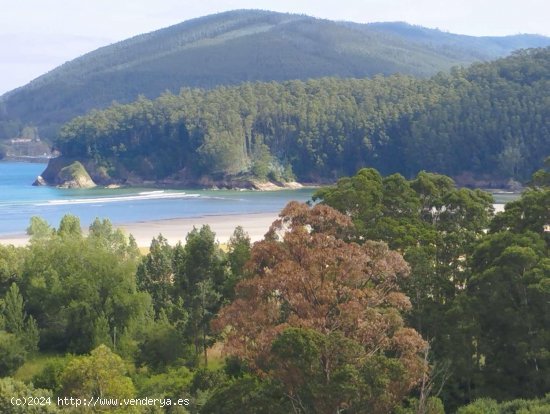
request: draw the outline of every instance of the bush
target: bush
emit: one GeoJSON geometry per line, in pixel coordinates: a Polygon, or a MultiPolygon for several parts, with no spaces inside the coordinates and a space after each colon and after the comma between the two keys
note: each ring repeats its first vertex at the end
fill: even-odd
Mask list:
{"type": "Polygon", "coordinates": [[[27,387],[23,382],[10,378],[0,379],[0,413],[5,414],[47,414],[60,413],[49,390],[39,389],[35,389],[32,385],[27,387]],[[27,398],[31,396],[39,402],[43,402],[45,405],[36,405],[32,406],[26,405],[16,405],[12,404],[12,398],[27,398]],[[49,400],[52,404],[47,404],[49,400]]]}
{"type": "Polygon", "coordinates": [[[26,359],[26,351],[21,343],[14,334],[9,333],[2,331],[0,334],[0,376],[4,377],[12,375],[19,367],[23,365],[26,359]]]}
{"type": "Polygon", "coordinates": [[[57,358],[49,360],[41,371],[33,377],[32,382],[36,387],[52,390],[56,395],[61,389],[61,378],[64,370],[70,361],[71,357],[66,357],[64,358],[57,358]]]}
{"type": "Polygon", "coordinates": [[[185,341],[181,332],[167,321],[162,321],[154,324],[146,334],[144,340],[139,346],[138,362],[143,365],[146,365],[157,372],[191,354],[188,350],[188,346],[184,345],[185,341]]]}
{"type": "Polygon", "coordinates": [[[497,402],[494,400],[486,398],[482,398],[467,406],[460,408],[457,412],[457,414],[500,414],[500,411],[497,402]]]}

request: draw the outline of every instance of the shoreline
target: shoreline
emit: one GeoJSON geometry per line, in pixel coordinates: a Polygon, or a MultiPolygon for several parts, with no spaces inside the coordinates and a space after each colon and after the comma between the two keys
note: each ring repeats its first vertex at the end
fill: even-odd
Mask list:
{"type": "MultiPolygon", "coordinates": [[[[149,248],[152,239],[160,234],[167,239],[169,244],[174,245],[180,242],[184,243],[187,235],[194,227],[199,228],[203,225],[209,225],[216,236],[216,240],[220,243],[227,243],[235,228],[240,225],[249,235],[252,242],[261,240],[271,225],[278,217],[278,212],[263,213],[207,215],[184,218],[175,218],[141,221],[125,223],[113,223],[113,227],[121,230],[127,235],[133,235],[139,248],[149,248]]],[[[0,245],[13,245],[17,247],[22,247],[28,244],[29,236],[23,233],[11,234],[0,235],[0,245]]]]}
{"type": "MultiPolygon", "coordinates": [[[[235,228],[240,225],[249,235],[252,242],[261,240],[271,225],[278,217],[278,212],[254,213],[216,214],[182,218],[172,218],[120,223],[113,223],[113,227],[121,230],[127,235],[133,235],[139,248],[149,248],[152,239],[160,234],[167,239],[169,244],[174,245],[180,242],[184,243],[187,235],[194,227],[199,228],[204,225],[209,225],[216,236],[216,240],[222,244],[228,242],[235,228]]],[[[29,236],[23,233],[14,234],[0,234],[0,245],[13,245],[17,247],[22,247],[28,244],[29,236]]],[[[495,213],[504,211],[504,203],[494,203],[495,213]]],[[[87,227],[82,230],[87,233],[87,227]]]]}
{"type": "Polygon", "coordinates": [[[208,224],[216,235],[216,240],[220,243],[227,243],[233,232],[237,226],[241,226],[249,235],[252,242],[261,240],[271,225],[278,217],[278,212],[272,213],[229,214],[213,215],[205,215],[196,217],[163,219],[128,223],[115,224],[114,227],[120,229],[127,235],[133,235],[139,247],[149,247],[152,239],[160,234],[167,239],[169,244],[174,245],[180,242],[184,243],[187,235],[194,227],[198,228],[208,224]]]}
{"type": "Polygon", "coordinates": [[[43,164],[47,165],[47,164],[51,158],[46,158],[39,156],[40,157],[28,156],[4,156],[6,157],[0,159],[0,163],[26,163],[39,164],[43,164]]]}

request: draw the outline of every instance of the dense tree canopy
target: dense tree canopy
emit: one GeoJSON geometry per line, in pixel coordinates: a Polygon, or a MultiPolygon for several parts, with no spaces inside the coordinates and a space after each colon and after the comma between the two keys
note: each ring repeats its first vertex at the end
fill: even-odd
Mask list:
{"type": "Polygon", "coordinates": [[[451,408],[478,397],[489,396],[496,399],[541,397],[548,388],[547,335],[548,278],[550,274],[548,259],[549,188],[541,186],[525,190],[520,199],[507,204],[504,211],[492,217],[492,198],[490,194],[477,190],[458,189],[448,177],[422,172],[409,181],[398,175],[383,177],[373,169],[362,169],[357,175],[339,180],[337,184],[315,192],[316,199],[345,213],[355,224],[354,230],[347,237],[360,242],[367,240],[382,240],[402,251],[411,268],[411,275],[403,285],[414,306],[407,319],[430,343],[430,351],[445,381],[442,396],[451,408]]]}
{"type": "Polygon", "coordinates": [[[74,216],[64,216],[57,231],[46,236],[41,233],[34,234],[20,274],[20,284],[23,294],[27,299],[26,309],[36,320],[41,331],[41,349],[49,349],[70,350],[80,352],[89,351],[96,341],[99,326],[105,327],[101,334],[112,338],[116,329],[120,333],[146,315],[150,295],[137,292],[135,277],[137,261],[139,254],[135,246],[118,231],[114,231],[107,221],[101,222],[97,220],[91,226],[89,236],[83,237],[78,218],[74,216]]]}
{"type": "Polygon", "coordinates": [[[471,260],[473,277],[469,280],[467,298],[463,298],[470,313],[476,315],[476,328],[473,333],[475,348],[475,359],[480,378],[477,384],[476,396],[489,395],[499,400],[514,397],[531,398],[541,396],[550,389],[550,318],[550,260],[547,246],[539,235],[527,231],[520,234],[508,232],[498,232],[488,237],[477,246],[471,260]]]}
{"type": "Polygon", "coordinates": [[[227,352],[240,357],[258,372],[263,372],[280,381],[293,404],[303,407],[295,412],[331,413],[347,405],[357,412],[364,410],[375,413],[389,412],[417,384],[426,368],[420,355],[426,345],[416,331],[404,326],[401,313],[410,308],[410,301],[399,290],[399,280],[407,276],[408,267],[400,255],[389,250],[385,244],[371,242],[361,245],[346,242],[337,236],[349,230],[351,223],[347,217],[326,206],[309,207],[298,203],[291,203],[281,212],[280,219],[273,224],[266,239],[253,247],[249,264],[250,276],[237,285],[235,301],[221,310],[216,323],[217,328],[225,331],[227,352]],[[353,377],[357,389],[344,391],[339,387],[349,387],[353,377]]]}
{"type": "Polygon", "coordinates": [[[128,103],[141,94],[153,99],[168,90],[176,92],[182,87],[212,88],[221,85],[235,85],[248,81],[280,81],[331,76],[358,78],[399,73],[417,76],[428,76],[456,65],[505,56],[514,50],[531,47],[543,47],[550,44],[550,38],[536,35],[521,35],[501,37],[476,37],[453,34],[403,23],[360,24],[319,19],[308,16],[259,10],[235,10],[191,20],[103,47],[67,62],[26,85],[3,95],[0,101],[0,140],[23,135],[28,126],[38,127],[42,137],[53,138],[63,123],[93,108],[105,108],[114,101],[128,103]]]}
{"type": "MultiPolygon", "coordinates": [[[[414,414],[473,413],[542,413],[547,411],[550,370],[550,261],[548,237],[550,187],[543,181],[545,170],[536,174],[529,189],[493,217],[492,196],[484,191],[458,188],[450,177],[424,172],[409,180],[398,174],[384,176],[374,169],[365,169],[315,193],[315,204],[289,203],[262,241],[253,244],[242,228],[237,228],[226,246],[220,246],[208,225],[191,230],[184,243],[172,246],[160,235],[153,240],[147,254],[140,255],[133,239],[114,229],[108,220],[95,219],[85,235],[76,216],[65,216],[56,229],[37,218],[30,221],[30,244],[23,248],[0,246],[0,375],[24,379],[27,385],[10,378],[0,380],[0,405],[5,412],[26,413],[10,403],[8,396],[29,393],[42,397],[87,396],[190,398],[190,405],[169,408],[171,414],[296,413],[414,414]]],[[[163,412],[159,407],[128,407],[132,413],[163,412]]],[[[34,412],[59,412],[54,405],[34,412]]],[[[81,412],[65,406],[60,412],[81,412]]]]}
{"type": "Polygon", "coordinates": [[[303,181],[324,181],[355,173],[361,167],[372,166],[384,173],[400,172],[407,177],[428,170],[459,177],[465,182],[484,177],[504,184],[510,178],[526,180],[543,161],[543,155],[550,153],[550,137],[546,121],[550,116],[546,102],[550,79],[548,72],[550,49],[535,49],[519,52],[508,58],[438,75],[427,81],[404,76],[378,77],[371,79],[326,79],[277,83],[247,83],[237,87],[221,87],[211,90],[183,89],[179,95],[165,94],[154,101],[142,98],[131,104],[114,106],[75,119],[64,126],[55,145],[69,159],[79,159],[92,168],[92,177],[99,181],[108,179],[130,180],[136,176],[148,179],[174,178],[182,180],[208,175],[213,177],[247,175],[279,181],[296,177],[303,181]]]}

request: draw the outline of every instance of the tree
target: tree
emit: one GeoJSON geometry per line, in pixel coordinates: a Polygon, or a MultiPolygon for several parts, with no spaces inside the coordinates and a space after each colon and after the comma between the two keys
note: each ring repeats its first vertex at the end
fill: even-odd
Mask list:
{"type": "Polygon", "coordinates": [[[341,178],[335,186],[319,189],[313,196],[314,201],[319,200],[344,214],[348,215],[352,220],[355,227],[356,234],[360,235],[368,239],[378,239],[377,235],[372,234],[370,230],[375,227],[375,224],[382,215],[382,202],[383,198],[382,179],[378,171],[371,169],[361,169],[355,176],[341,178]]]}
{"type": "Polygon", "coordinates": [[[224,296],[230,300],[234,297],[234,289],[237,282],[245,277],[245,264],[250,259],[251,241],[249,236],[241,226],[237,226],[229,240],[228,247],[227,258],[230,270],[230,276],[227,280],[226,286],[224,289],[224,296]]]}
{"type": "Polygon", "coordinates": [[[477,400],[473,403],[459,409],[458,413],[463,414],[500,414],[501,412],[496,401],[488,398],[483,398],[477,400]]]}
{"type": "MultiPolygon", "coordinates": [[[[137,379],[135,383],[139,383],[139,398],[168,398],[176,400],[189,395],[189,386],[193,376],[190,370],[186,367],[182,366],[169,368],[165,371],[160,373],[150,374],[142,378],[137,379]]],[[[172,407],[175,414],[185,414],[189,412],[183,408],[185,407],[172,407]]],[[[196,404],[192,401],[193,406],[196,404]]]]}
{"type": "Polygon", "coordinates": [[[18,288],[17,284],[13,283],[7,293],[4,299],[4,310],[3,308],[5,326],[6,330],[14,334],[20,335],[24,332],[26,315],[24,309],[24,302],[18,288]]]}
{"type": "Polygon", "coordinates": [[[228,260],[232,274],[241,277],[246,263],[250,257],[251,241],[250,237],[241,226],[237,226],[229,240],[228,247],[228,260]]]}
{"type": "Polygon", "coordinates": [[[80,229],[79,224],[75,227],[68,224],[77,222],[70,220],[60,227],[61,234],[39,243],[31,243],[22,268],[21,289],[27,301],[26,309],[36,320],[41,333],[41,348],[81,353],[90,351],[97,337],[99,324],[103,338],[108,331],[110,337],[114,338],[116,330],[120,337],[131,326],[146,324],[146,320],[152,316],[149,294],[137,290],[135,276],[137,264],[132,246],[126,239],[114,244],[96,233],[89,237],[82,237],[80,233],[71,233],[68,228],[80,229]]]}
{"type": "Polygon", "coordinates": [[[550,396],[547,394],[545,398],[528,400],[522,399],[515,400],[498,403],[495,400],[487,398],[481,398],[470,404],[458,410],[457,414],[493,414],[516,413],[516,414],[525,413],[542,414],[548,412],[550,409],[550,396]]]}
{"type": "Polygon", "coordinates": [[[204,280],[212,280],[215,286],[222,286],[225,279],[224,264],[224,256],[215,239],[215,234],[207,224],[198,229],[194,228],[186,237],[186,242],[184,248],[185,253],[183,257],[179,259],[183,261],[177,264],[179,273],[177,279],[179,291],[184,298],[193,294],[192,291],[197,282],[204,280]]]}
{"type": "Polygon", "coordinates": [[[51,227],[47,222],[47,221],[37,216],[31,217],[29,225],[26,230],[26,233],[31,236],[33,240],[43,239],[51,236],[54,231],[51,227]]]}
{"type": "Polygon", "coordinates": [[[215,315],[215,311],[220,307],[222,295],[214,287],[212,280],[207,279],[197,282],[193,289],[194,293],[191,299],[191,303],[190,322],[195,332],[195,343],[201,346],[204,359],[204,365],[207,366],[208,362],[207,348],[215,342],[211,336],[210,322],[215,315]],[[200,331],[200,337],[197,335],[200,331]]]}
{"type": "Polygon", "coordinates": [[[32,381],[35,387],[49,390],[55,394],[53,395],[58,395],[62,387],[61,380],[63,372],[70,361],[75,356],[69,355],[62,357],[57,357],[49,358],[40,372],[33,376],[32,381]]]}
{"type": "Polygon", "coordinates": [[[4,296],[12,284],[19,281],[22,271],[22,267],[25,257],[24,258],[25,249],[15,247],[11,245],[6,246],[0,244],[0,295],[4,296]]]}
{"type": "Polygon", "coordinates": [[[255,146],[254,153],[254,159],[251,170],[252,174],[259,179],[263,181],[266,180],[271,168],[271,164],[273,161],[268,146],[262,143],[260,143],[255,146]]]}
{"type": "Polygon", "coordinates": [[[217,389],[201,409],[201,414],[233,414],[237,412],[241,412],[249,414],[275,414],[288,413],[292,412],[292,405],[285,397],[281,386],[278,382],[267,379],[261,380],[254,377],[247,376],[225,384],[217,389]]]}
{"type": "Polygon", "coordinates": [[[50,390],[35,388],[31,385],[27,385],[20,381],[10,378],[0,378],[0,411],[4,414],[53,414],[61,412],[57,406],[50,390]],[[39,405],[13,405],[13,399],[22,398],[20,399],[32,397],[45,404],[39,405]]]}
{"type": "Polygon", "coordinates": [[[219,247],[215,239],[215,233],[206,225],[199,230],[195,228],[187,235],[185,247],[181,249],[176,248],[174,255],[174,265],[176,273],[177,294],[183,298],[183,302],[189,315],[188,331],[194,343],[196,355],[203,354],[206,363],[207,357],[207,348],[212,342],[210,322],[220,307],[223,301],[223,292],[226,285],[226,259],[224,253],[219,247]]]}
{"type": "Polygon", "coordinates": [[[6,295],[4,301],[4,309],[3,309],[5,329],[16,336],[24,347],[26,351],[33,352],[38,349],[39,335],[38,325],[33,317],[27,315],[24,309],[24,300],[20,293],[17,285],[13,283],[6,295]]]}
{"type": "Polygon", "coordinates": [[[92,334],[93,345],[91,345],[95,348],[101,345],[103,345],[114,348],[116,346],[116,342],[115,332],[113,332],[113,336],[111,336],[111,329],[109,323],[107,319],[102,312],[96,319],[93,326],[93,336],[92,334]]]}
{"type": "Polygon", "coordinates": [[[26,361],[27,352],[16,335],[4,331],[0,331],[0,377],[10,376],[26,361]]]}
{"type": "Polygon", "coordinates": [[[336,185],[318,190],[313,197],[349,216],[355,225],[355,229],[350,235],[351,239],[360,243],[366,240],[380,240],[401,251],[411,267],[411,276],[403,281],[403,288],[412,301],[413,308],[408,317],[414,328],[433,341],[436,354],[443,352],[446,323],[444,316],[454,297],[462,290],[468,276],[468,270],[464,263],[465,258],[469,256],[475,242],[484,235],[493,211],[491,194],[478,190],[458,189],[451,178],[437,174],[420,172],[414,180],[407,180],[397,174],[382,178],[375,169],[362,169],[354,176],[340,179],[336,185]]]}
{"type": "Polygon", "coordinates": [[[133,236],[126,237],[120,229],[114,229],[110,220],[106,219],[101,220],[97,217],[89,227],[88,240],[91,242],[95,242],[107,249],[117,253],[118,254],[123,257],[129,257],[137,259],[141,257],[140,253],[133,236]]]}
{"type": "Polygon", "coordinates": [[[498,399],[542,397],[550,386],[550,329],[550,287],[550,261],[545,243],[540,236],[527,231],[521,234],[501,232],[489,236],[478,245],[472,258],[472,276],[466,292],[468,297],[467,309],[475,322],[472,341],[476,346],[471,353],[475,362],[474,373],[475,396],[488,396],[498,399]]]}
{"type": "Polygon", "coordinates": [[[344,410],[354,413],[366,412],[373,413],[384,413],[400,406],[404,391],[401,387],[406,368],[399,362],[382,354],[370,355],[364,347],[356,341],[345,337],[340,331],[323,334],[314,330],[289,328],[278,335],[272,344],[270,376],[282,384],[285,394],[292,404],[294,412],[301,413],[313,412],[330,414],[344,410]]]}
{"type": "Polygon", "coordinates": [[[57,234],[63,237],[82,237],[82,230],[80,225],[80,221],[78,217],[70,214],[67,214],[61,219],[59,227],[57,231],[57,234]]]}
{"type": "Polygon", "coordinates": [[[550,157],[547,157],[544,162],[544,168],[537,171],[533,174],[531,182],[531,186],[536,187],[550,187],[550,157]]]}
{"type": "Polygon", "coordinates": [[[157,313],[162,309],[167,307],[173,301],[174,287],[174,281],[173,258],[174,254],[173,249],[168,243],[167,239],[161,235],[153,239],[150,246],[149,252],[139,265],[137,271],[136,276],[138,288],[148,292],[151,296],[153,301],[153,305],[157,313]]]}
{"type": "Polygon", "coordinates": [[[72,359],[65,368],[61,377],[61,396],[67,396],[79,398],[133,398],[135,395],[135,389],[131,379],[127,376],[128,370],[126,364],[119,356],[115,354],[106,346],[101,345],[91,352],[89,356],[83,356],[72,359]]]}
{"type": "Polygon", "coordinates": [[[161,314],[159,318],[154,324],[151,324],[144,334],[144,337],[139,346],[138,362],[147,366],[157,372],[161,371],[167,367],[190,356],[191,351],[187,345],[188,339],[184,337],[182,330],[178,327],[168,321],[165,315],[161,314]]]}
{"type": "Polygon", "coordinates": [[[520,233],[528,231],[534,232],[542,236],[550,247],[550,235],[545,226],[550,225],[550,188],[544,187],[539,188],[530,188],[523,192],[521,198],[513,201],[506,204],[504,212],[499,213],[491,223],[490,228],[492,232],[505,231],[510,231],[516,233],[520,233]]]}
{"type": "MultiPolygon", "coordinates": [[[[277,337],[288,328],[300,328],[314,331],[330,339],[332,335],[339,335],[360,347],[370,367],[368,374],[376,378],[388,369],[393,372],[380,393],[385,397],[372,402],[373,412],[386,412],[400,402],[418,383],[426,367],[420,353],[426,345],[415,330],[404,327],[402,313],[410,308],[410,301],[399,289],[399,281],[408,275],[408,267],[400,254],[390,251],[384,243],[367,242],[362,245],[347,242],[338,237],[350,232],[351,222],[349,218],[326,206],[319,205],[311,208],[304,204],[292,202],[287,205],[271,228],[265,240],[254,245],[248,266],[251,276],[237,284],[235,300],[221,310],[214,326],[225,333],[225,346],[228,353],[241,357],[256,372],[270,373],[271,350],[277,337]]],[[[323,395],[319,394],[314,397],[320,399],[323,395]]]]}

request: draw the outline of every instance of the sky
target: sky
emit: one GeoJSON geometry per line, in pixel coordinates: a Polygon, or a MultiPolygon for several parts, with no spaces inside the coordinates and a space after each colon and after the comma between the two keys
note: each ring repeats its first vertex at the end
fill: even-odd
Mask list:
{"type": "Polygon", "coordinates": [[[21,86],[61,64],[99,47],[201,16],[234,9],[260,9],[304,14],[334,20],[344,20],[362,23],[385,21],[402,21],[455,33],[479,36],[484,35],[509,35],[523,33],[540,34],[550,36],[550,0],[341,0],[337,1],[315,0],[78,0],[0,0],[0,94],[21,86]]]}

